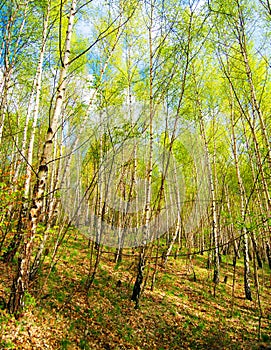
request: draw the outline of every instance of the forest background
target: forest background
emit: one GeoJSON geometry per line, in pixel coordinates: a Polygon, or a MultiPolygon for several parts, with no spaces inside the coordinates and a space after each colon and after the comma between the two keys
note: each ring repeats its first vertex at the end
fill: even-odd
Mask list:
{"type": "MultiPolygon", "coordinates": [[[[23,335],[11,338],[8,331],[24,319],[44,308],[44,299],[60,313],[72,304],[73,298],[81,298],[86,310],[95,309],[93,291],[107,290],[112,299],[116,298],[114,284],[121,290],[119,304],[126,303],[146,317],[140,305],[144,295],[155,298],[155,290],[175,295],[173,284],[188,275],[193,282],[203,284],[212,300],[224,300],[233,318],[237,297],[248,307],[252,333],[260,341],[270,341],[270,313],[271,225],[270,217],[271,199],[270,48],[271,3],[267,0],[204,1],[200,0],[129,0],[89,1],[81,0],[5,1],[0,2],[0,164],[0,204],[1,306],[2,348],[11,348],[23,335]],[[66,263],[79,275],[75,278],[64,272],[66,263]],[[58,282],[63,286],[63,295],[57,297],[58,282]],[[168,272],[170,281],[164,283],[168,272]],[[68,289],[70,279],[75,279],[68,289]]],[[[75,334],[85,334],[79,341],[79,348],[88,348],[89,331],[82,331],[80,324],[75,334]]],[[[165,348],[165,341],[155,337],[154,343],[148,343],[141,348],[165,348]]],[[[131,338],[124,347],[117,347],[118,337],[113,348],[136,348],[131,338]]],[[[65,337],[55,343],[64,348],[70,342],[65,337]]],[[[234,336],[229,331],[228,343],[218,345],[228,349],[234,336]]],[[[178,304],[184,295],[179,292],[178,304]]],[[[185,341],[184,348],[192,346],[185,341]]]]}

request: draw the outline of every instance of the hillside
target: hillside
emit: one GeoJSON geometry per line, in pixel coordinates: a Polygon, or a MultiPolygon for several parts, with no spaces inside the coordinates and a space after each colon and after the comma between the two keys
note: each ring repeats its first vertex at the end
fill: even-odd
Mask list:
{"type": "MultiPolygon", "coordinates": [[[[221,282],[216,289],[215,298],[212,282],[212,271],[206,269],[207,255],[199,255],[189,259],[184,255],[176,259],[171,258],[164,269],[159,265],[153,292],[150,287],[153,268],[152,262],[148,265],[149,277],[140,301],[140,308],[136,309],[130,299],[136,272],[135,255],[129,250],[125,251],[126,256],[122,263],[116,265],[113,261],[114,252],[104,248],[94,281],[87,294],[85,286],[86,278],[89,273],[90,261],[90,250],[83,236],[75,236],[63,245],[59,254],[60,258],[46,281],[46,274],[40,276],[39,285],[32,286],[35,294],[27,296],[27,306],[18,321],[5,310],[1,310],[0,327],[1,332],[0,341],[0,349],[91,349],[124,349],[160,350],[173,349],[266,349],[271,347],[271,296],[270,273],[266,267],[258,271],[260,283],[260,300],[262,312],[261,319],[255,288],[252,280],[253,302],[245,300],[243,291],[242,260],[237,262],[234,298],[232,295],[233,273],[232,261],[229,257],[223,256],[221,266],[221,282]],[[259,321],[261,334],[259,340],[259,321]]],[[[10,287],[10,276],[15,270],[15,264],[10,266],[1,262],[1,282],[0,286],[1,296],[5,297],[10,287]]],[[[44,265],[49,267],[50,255],[44,265]]]]}

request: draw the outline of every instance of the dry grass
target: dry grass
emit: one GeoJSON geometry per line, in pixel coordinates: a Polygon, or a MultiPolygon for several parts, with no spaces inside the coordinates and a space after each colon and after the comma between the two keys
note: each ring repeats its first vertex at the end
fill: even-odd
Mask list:
{"type": "MultiPolygon", "coordinates": [[[[216,289],[216,297],[213,296],[213,286],[211,280],[211,272],[206,269],[206,256],[196,256],[192,262],[184,259],[170,260],[166,268],[158,267],[155,287],[152,292],[148,283],[145,288],[139,309],[135,310],[130,298],[135,275],[134,257],[126,257],[122,263],[116,266],[112,254],[103,254],[94,283],[87,294],[84,283],[89,272],[89,260],[90,252],[83,238],[72,240],[61,248],[59,261],[46,284],[35,285],[36,292],[27,298],[28,306],[19,320],[15,320],[6,310],[1,310],[0,323],[0,349],[92,349],[140,349],[144,350],[187,349],[264,349],[271,341],[271,305],[270,270],[259,271],[261,287],[261,305],[263,314],[261,320],[261,339],[258,339],[259,327],[259,307],[254,286],[252,281],[254,301],[250,302],[244,299],[242,280],[242,267],[241,260],[237,268],[237,278],[234,297],[232,301],[232,267],[229,261],[224,261],[221,268],[221,277],[228,276],[227,283],[220,283],[216,289]],[[197,277],[194,282],[193,268],[197,277]]],[[[7,297],[11,281],[10,277],[14,271],[15,265],[5,265],[0,262],[1,276],[0,292],[3,297],[7,297]]],[[[153,263],[148,265],[150,280],[153,272],[153,263]]],[[[44,282],[45,274],[39,280],[44,282]]]]}

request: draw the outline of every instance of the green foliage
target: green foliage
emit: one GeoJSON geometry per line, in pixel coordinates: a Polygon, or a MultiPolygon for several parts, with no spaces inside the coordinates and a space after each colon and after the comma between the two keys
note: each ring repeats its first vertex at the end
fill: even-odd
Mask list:
{"type": "Polygon", "coordinates": [[[80,349],[85,350],[91,350],[89,343],[83,338],[84,339],[80,339],[79,346],[80,349]]]}
{"type": "Polygon", "coordinates": [[[60,345],[60,349],[63,350],[68,350],[69,348],[69,346],[71,343],[68,338],[65,338],[61,340],[60,345]]]}
{"type": "MultiPolygon", "coordinates": [[[[225,319],[233,287],[229,283],[216,286],[217,300],[213,295],[210,272],[205,270],[207,256],[197,257],[185,271],[179,259],[164,267],[160,266],[160,256],[165,253],[173,240],[175,227],[169,227],[157,247],[157,267],[153,256],[147,261],[150,275],[157,270],[156,291],[150,291],[147,281],[142,301],[143,307],[134,315],[130,308],[129,296],[136,272],[135,264],[139,250],[133,255],[133,263],[124,255],[123,263],[106,262],[106,246],[97,251],[89,249],[87,237],[68,244],[72,235],[80,236],[80,229],[71,228],[66,232],[66,206],[59,188],[68,192],[72,188],[67,205],[77,210],[81,194],[89,187],[87,204],[80,214],[84,218],[84,209],[96,214],[104,207],[106,221],[113,226],[119,219],[121,228],[127,225],[126,217],[113,208],[108,208],[106,200],[99,204],[101,192],[97,178],[106,155],[126,141],[141,140],[145,146],[136,160],[131,158],[115,175],[122,176],[123,184],[113,189],[118,197],[125,200],[131,187],[131,174],[136,169],[136,179],[146,179],[149,170],[150,119],[153,127],[153,153],[157,156],[159,148],[172,149],[175,162],[182,175],[176,187],[185,191],[181,209],[181,227],[172,251],[182,254],[206,250],[212,259],[213,239],[212,207],[208,201],[197,225],[191,232],[185,228],[184,221],[191,213],[202,184],[197,182],[197,163],[206,157],[201,143],[192,143],[192,138],[202,139],[199,120],[204,122],[207,140],[206,151],[210,159],[217,210],[220,251],[228,256],[220,262],[223,273],[232,282],[231,258],[242,252],[240,234],[247,230],[251,258],[256,248],[252,243],[253,232],[262,259],[264,259],[271,225],[269,200],[271,187],[269,150],[270,120],[270,33],[270,21],[262,2],[243,0],[212,0],[196,7],[197,1],[133,2],[117,1],[79,2],[72,39],[62,107],[53,141],[53,152],[48,163],[49,168],[42,208],[33,243],[32,262],[46,230],[50,238],[46,243],[50,249],[37,279],[29,284],[30,291],[25,295],[26,310],[31,313],[40,302],[51,310],[63,307],[73,321],[68,329],[73,334],[79,335],[77,347],[89,350],[91,342],[85,329],[93,321],[89,331],[99,345],[109,320],[110,332],[133,348],[143,339],[153,339],[150,348],[162,348],[204,348],[217,345],[227,349],[235,335],[228,327],[224,339],[218,339],[229,321],[225,319]],[[85,291],[85,285],[94,269],[95,257],[100,263],[91,290],[85,291]],[[32,292],[41,285],[51,298],[48,303],[32,292]],[[63,209],[49,217],[51,206],[60,202],[63,209]],[[150,319],[149,334],[145,334],[144,322],[150,319]],[[207,323],[204,317],[209,307],[212,312],[207,323]],[[121,287],[115,288],[119,277],[122,281],[121,287]],[[189,342],[185,336],[197,338],[189,342]],[[78,298],[73,305],[74,292],[78,298]],[[216,320],[221,328],[215,330],[216,320]],[[67,174],[62,182],[62,172],[67,174]],[[144,324],[137,323],[137,316],[144,324]],[[193,282],[194,272],[198,279],[193,282]]],[[[29,229],[28,212],[23,203],[31,205],[31,197],[24,200],[25,171],[29,165],[33,174],[31,188],[32,193],[43,148],[49,145],[46,135],[58,94],[64,47],[71,1],[52,1],[42,74],[38,127],[33,127],[37,82],[35,78],[40,57],[43,25],[49,1],[7,1],[1,5],[0,64],[1,71],[0,134],[0,246],[2,255],[7,252],[17,233],[22,233],[22,242],[28,239],[29,229]],[[32,135],[34,140],[32,165],[26,161],[32,135]]],[[[159,166],[160,157],[153,159],[151,194],[151,219],[155,217],[160,207],[164,207],[166,200],[163,196],[158,200],[162,185],[162,172],[159,166]]],[[[259,305],[248,308],[241,298],[240,280],[236,284],[239,298],[230,314],[242,324],[251,322],[250,331],[255,328],[259,305]],[[239,300],[244,309],[239,308],[239,300]]],[[[15,261],[20,260],[16,259],[3,269],[10,277],[0,289],[9,294],[5,286],[12,286],[11,276],[16,276],[15,261]]],[[[146,218],[144,208],[130,218],[129,224],[141,224],[146,218]]],[[[64,334],[60,344],[62,350],[73,346],[73,340],[64,334]]],[[[243,259],[238,259],[236,266],[238,279],[243,272],[243,259]]],[[[10,320],[4,312],[0,321],[2,332],[10,320]]],[[[1,340],[2,348],[17,348],[11,341],[1,340]]],[[[262,292],[266,292],[266,280],[260,276],[262,292]]],[[[270,341],[267,325],[263,335],[263,341],[270,341]]],[[[151,244],[145,249],[150,256],[155,253],[151,244]]],[[[263,261],[263,275],[268,261],[263,261]]],[[[258,292],[252,282],[253,293],[258,292]]],[[[249,332],[243,338],[251,339],[249,332]]],[[[131,198],[137,197],[134,189],[131,198]]],[[[166,182],[163,190],[169,190],[166,182]]]]}
{"type": "Polygon", "coordinates": [[[7,350],[16,349],[16,345],[14,345],[11,341],[5,342],[7,341],[4,341],[0,342],[0,344],[1,348],[7,350]]]}
{"type": "Polygon", "coordinates": [[[26,292],[25,294],[24,303],[26,309],[32,309],[36,307],[36,298],[29,293],[26,292]]]}

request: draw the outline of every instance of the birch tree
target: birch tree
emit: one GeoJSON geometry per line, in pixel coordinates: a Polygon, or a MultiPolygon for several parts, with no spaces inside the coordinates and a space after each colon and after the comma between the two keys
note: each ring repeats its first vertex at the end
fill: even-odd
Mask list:
{"type": "Polygon", "coordinates": [[[17,275],[14,280],[8,306],[10,312],[17,315],[19,311],[24,305],[24,300],[25,292],[29,289],[30,268],[32,251],[40,215],[42,209],[43,199],[46,187],[48,174],[48,165],[52,156],[52,151],[53,139],[57,129],[60,116],[65,95],[66,85],[66,79],[68,71],[69,60],[71,49],[71,40],[76,10],[77,1],[73,0],[70,6],[69,19],[67,27],[63,56],[61,57],[62,65],[60,72],[58,81],[57,94],[54,109],[50,119],[45,142],[44,143],[39,165],[36,182],[33,194],[33,202],[29,214],[29,220],[27,233],[25,234],[21,256],[19,260],[17,275]]]}

